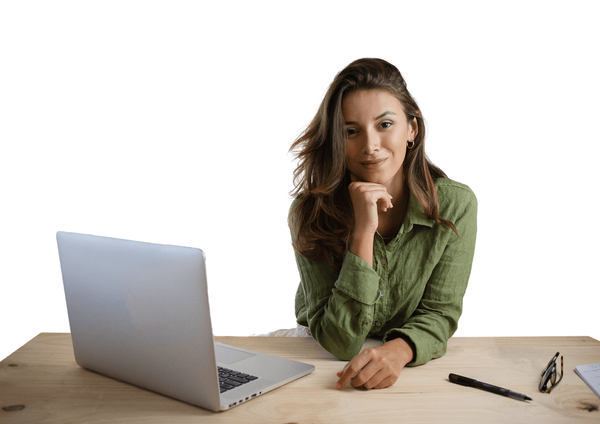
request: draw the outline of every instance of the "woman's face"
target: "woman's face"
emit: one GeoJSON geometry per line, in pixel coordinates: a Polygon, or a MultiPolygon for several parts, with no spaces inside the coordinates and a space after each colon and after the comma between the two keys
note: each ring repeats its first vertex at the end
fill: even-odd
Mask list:
{"type": "Polygon", "coordinates": [[[347,134],[346,157],[346,165],[355,180],[377,183],[388,186],[395,182],[402,183],[403,176],[402,169],[407,147],[407,142],[415,139],[418,129],[416,119],[412,120],[409,124],[400,102],[394,95],[384,90],[359,90],[346,96],[342,103],[342,110],[345,122],[347,134]]]}

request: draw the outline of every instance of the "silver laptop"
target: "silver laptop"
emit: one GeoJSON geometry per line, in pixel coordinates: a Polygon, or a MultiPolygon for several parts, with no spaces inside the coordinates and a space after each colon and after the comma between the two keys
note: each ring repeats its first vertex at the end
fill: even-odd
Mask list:
{"type": "Polygon", "coordinates": [[[227,410],[310,373],[316,368],[312,365],[234,347],[214,342],[210,316],[204,254],[200,249],[154,244],[72,233],[57,232],[57,240],[75,357],[80,366],[131,384],[214,411],[227,410]]]}

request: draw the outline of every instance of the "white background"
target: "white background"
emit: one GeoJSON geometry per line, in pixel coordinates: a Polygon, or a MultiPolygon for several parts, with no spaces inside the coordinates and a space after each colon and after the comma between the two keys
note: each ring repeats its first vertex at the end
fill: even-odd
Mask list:
{"type": "Polygon", "coordinates": [[[600,138],[598,1],[399,2],[203,2],[105,1],[2,1],[0,11],[0,360],[40,332],[69,332],[54,232],[62,230],[203,248],[207,256],[214,332],[218,335],[247,335],[295,326],[293,303],[298,276],[286,222],[294,161],[287,149],[313,116],[334,74],[359,57],[382,57],[400,68],[428,123],[428,155],[452,178],[469,185],[479,197],[479,229],[475,259],[457,336],[590,336],[600,339],[598,304],[600,296],[597,166],[600,138]],[[233,312],[238,306],[250,311],[243,315],[233,312]]]}

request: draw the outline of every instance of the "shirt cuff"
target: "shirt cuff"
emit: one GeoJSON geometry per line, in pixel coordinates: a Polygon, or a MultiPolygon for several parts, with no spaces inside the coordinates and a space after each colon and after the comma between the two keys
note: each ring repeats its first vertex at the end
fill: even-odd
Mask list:
{"type": "Polygon", "coordinates": [[[379,287],[380,277],[370,265],[361,258],[348,251],[346,255],[340,271],[339,277],[335,285],[338,290],[355,300],[368,305],[374,304],[379,297],[379,287]]]}
{"type": "Polygon", "coordinates": [[[431,339],[423,335],[423,332],[417,329],[392,329],[386,333],[383,339],[384,343],[390,340],[400,337],[411,342],[414,348],[414,360],[406,364],[406,366],[418,366],[426,363],[433,359],[443,356],[446,352],[446,345],[445,343],[434,346],[431,345],[432,341],[431,339]]]}

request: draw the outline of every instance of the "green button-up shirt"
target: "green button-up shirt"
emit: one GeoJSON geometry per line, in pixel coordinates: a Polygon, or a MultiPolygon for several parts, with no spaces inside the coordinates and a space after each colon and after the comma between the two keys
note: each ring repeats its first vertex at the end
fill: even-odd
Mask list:
{"type": "Polygon", "coordinates": [[[386,245],[379,233],[375,234],[373,266],[348,251],[339,272],[328,263],[311,261],[296,253],[296,258],[301,280],[296,294],[295,310],[298,323],[309,327],[313,337],[327,350],[341,360],[349,360],[359,353],[366,337],[382,338],[384,342],[399,337],[407,338],[416,346],[415,358],[409,365],[420,365],[445,354],[447,341],[456,330],[462,310],[462,301],[467,285],[475,249],[477,204],[476,197],[468,186],[448,179],[438,179],[436,184],[440,207],[440,216],[454,224],[459,235],[427,218],[415,196],[411,193],[406,217],[396,237],[386,245]]]}

